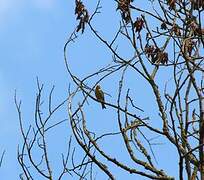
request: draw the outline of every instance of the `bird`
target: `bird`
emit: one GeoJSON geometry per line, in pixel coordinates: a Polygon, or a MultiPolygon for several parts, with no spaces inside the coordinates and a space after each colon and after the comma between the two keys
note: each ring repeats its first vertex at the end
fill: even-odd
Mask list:
{"type": "Polygon", "coordinates": [[[104,103],[105,103],[104,93],[101,88],[100,85],[97,85],[95,89],[95,95],[97,99],[101,104],[102,105],[102,109],[105,109],[106,107],[104,103]]]}

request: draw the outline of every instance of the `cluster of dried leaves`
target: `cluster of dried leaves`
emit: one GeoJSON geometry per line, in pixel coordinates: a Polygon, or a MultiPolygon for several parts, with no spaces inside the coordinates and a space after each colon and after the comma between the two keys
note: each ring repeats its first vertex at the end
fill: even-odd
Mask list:
{"type": "Polygon", "coordinates": [[[181,34],[180,27],[176,24],[175,23],[172,27],[172,32],[177,36],[181,36],[181,34]]]}
{"type": "Polygon", "coordinates": [[[196,42],[189,38],[189,39],[184,40],[183,45],[183,52],[186,54],[188,54],[188,56],[191,56],[192,52],[193,49],[196,44],[196,42]]]}
{"type": "MultiPolygon", "coordinates": [[[[190,0],[191,6],[193,10],[203,10],[204,8],[204,1],[202,0],[190,0]]],[[[170,10],[176,10],[176,4],[182,3],[181,2],[181,0],[167,0],[167,5],[168,5],[170,10]]],[[[186,5],[188,5],[187,3],[186,5]]]]}
{"type": "Polygon", "coordinates": [[[160,64],[164,64],[163,65],[168,63],[168,53],[164,52],[159,48],[154,46],[155,45],[146,45],[145,50],[145,52],[148,58],[150,58],[152,63],[160,64]]]}
{"type": "Polygon", "coordinates": [[[82,30],[82,34],[83,33],[85,28],[85,24],[88,23],[89,19],[89,15],[87,10],[84,5],[80,0],[76,0],[75,3],[76,5],[75,10],[75,14],[77,15],[76,19],[79,20],[79,25],[77,26],[77,30],[76,30],[77,32],[81,30],[82,30]]]}
{"type": "Polygon", "coordinates": [[[204,28],[200,28],[200,27],[196,21],[196,20],[197,19],[193,18],[190,20],[189,20],[188,24],[189,22],[188,26],[189,26],[192,33],[193,34],[196,36],[199,36],[204,35],[204,28]]]}
{"type": "Polygon", "coordinates": [[[141,18],[137,18],[135,22],[134,23],[134,27],[136,32],[140,32],[144,26],[144,20],[141,18]]]}
{"type": "Polygon", "coordinates": [[[117,10],[119,9],[121,12],[122,18],[127,24],[129,23],[131,19],[130,10],[130,3],[134,1],[132,0],[119,0],[117,10]]]}
{"type": "MultiPolygon", "coordinates": [[[[118,10],[118,8],[121,12],[122,18],[125,22],[127,24],[131,21],[131,17],[130,6],[131,2],[133,2],[133,0],[119,0],[118,2],[118,6],[116,10],[118,10]]],[[[134,24],[134,27],[136,32],[140,32],[144,26],[144,22],[142,18],[137,17],[136,21],[132,24],[134,24]]]]}
{"type": "MultiPolygon", "coordinates": [[[[186,20],[186,25],[192,33],[195,36],[199,36],[204,35],[204,28],[200,28],[198,24],[195,19],[196,18],[190,18],[186,20]]],[[[174,34],[177,36],[181,36],[181,29],[183,29],[176,24],[174,24],[171,29],[171,30],[173,33],[174,34]]],[[[165,22],[164,21],[161,25],[161,29],[164,30],[168,29],[167,28],[167,26],[165,22]]]]}

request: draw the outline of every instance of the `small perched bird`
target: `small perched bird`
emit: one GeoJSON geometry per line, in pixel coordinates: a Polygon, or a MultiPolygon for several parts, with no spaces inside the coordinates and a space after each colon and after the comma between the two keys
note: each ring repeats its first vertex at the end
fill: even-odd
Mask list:
{"type": "Polygon", "coordinates": [[[97,99],[101,104],[102,105],[102,109],[106,108],[104,102],[105,102],[103,90],[102,92],[100,85],[97,85],[95,89],[95,95],[97,99]]]}

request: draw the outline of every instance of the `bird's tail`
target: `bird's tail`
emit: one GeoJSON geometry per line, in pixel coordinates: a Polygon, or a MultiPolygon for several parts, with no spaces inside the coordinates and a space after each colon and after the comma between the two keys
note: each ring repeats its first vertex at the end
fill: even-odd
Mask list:
{"type": "Polygon", "coordinates": [[[102,107],[102,109],[106,109],[106,107],[104,103],[101,103],[102,107]]]}

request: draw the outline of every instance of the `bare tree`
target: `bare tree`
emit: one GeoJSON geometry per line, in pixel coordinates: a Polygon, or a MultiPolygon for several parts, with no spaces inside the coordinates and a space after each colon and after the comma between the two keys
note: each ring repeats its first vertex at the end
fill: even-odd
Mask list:
{"type": "MultiPolygon", "coordinates": [[[[72,130],[76,140],[84,152],[84,157],[79,166],[75,166],[72,170],[79,170],[80,177],[88,179],[87,174],[93,174],[93,165],[98,168],[103,172],[111,179],[115,179],[114,168],[118,171],[125,171],[131,174],[139,175],[151,179],[204,179],[204,153],[203,149],[204,139],[204,124],[203,79],[204,30],[203,26],[204,12],[204,1],[182,0],[147,0],[141,3],[147,5],[152,8],[145,9],[139,2],[131,0],[115,0],[116,5],[114,11],[121,14],[121,19],[118,20],[119,27],[111,40],[106,39],[97,29],[94,25],[93,20],[97,21],[97,16],[101,11],[100,1],[98,1],[94,12],[90,13],[88,9],[89,2],[86,7],[81,0],[76,0],[76,6],[75,13],[79,24],[69,38],[64,48],[64,57],[67,70],[73,82],[76,86],[76,91],[70,93],[68,101],[68,112],[72,130]],[[81,32],[85,36],[86,30],[91,32],[109,51],[112,55],[112,60],[105,66],[82,78],[76,75],[75,70],[70,65],[70,61],[71,57],[67,55],[69,45],[75,43],[81,32]],[[155,154],[153,145],[155,140],[148,136],[164,138],[172,148],[176,149],[175,162],[178,156],[178,171],[179,177],[174,177],[159,166],[156,161],[159,157],[155,154]],[[88,116],[92,100],[99,103],[103,103],[109,111],[110,117],[117,117],[117,131],[113,131],[108,133],[100,134],[93,128],[89,128],[90,121],[97,124],[99,122],[91,120],[95,118],[88,116]],[[132,92],[137,91],[140,85],[133,83],[125,83],[132,78],[135,83],[139,78],[146,82],[149,93],[153,98],[149,101],[157,106],[150,110],[159,114],[156,120],[148,116],[147,108],[140,106],[141,102],[138,102],[132,92]],[[110,154],[108,148],[104,148],[103,142],[108,138],[123,141],[127,153],[122,155],[130,159],[131,163],[124,162],[120,158],[110,154]],[[115,73],[119,78],[117,86],[108,87],[104,92],[106,98],[108,93],[113,87],[116,94],[112,95],[111,101],[99,99],[94,95],[95,87],[100,84],[105,84],[106,80],[114,76],[115,73]],[[118,47],[123,43],[122,38],[126,40],[126,45],[129,49],[129,58],[123,57],[123,53],[118,47]],[[90,168],[81,172],[82,167],[86,168],[88,163],[90,168]],[[130,76],[129,71],[133,72],[130,76]]],[[[106,110],[101,110],[100,116],[106,110]]],[[[84,52],[82,47],[79,52],[84,52]]],[[[110,122],[116,119],[109,119],[110,122]]],[[[165,145],[158,145],[162,148],[165,145]]],[[[140,95],[144,96],[140,90],[140,95]]],[[[90,175],[90,180],[94,177],[90,175]]],[[[150,102],[146,102],[147,106],[150,102]]]]}
{"type": "MultiPolygon", "coordinates": [[[[55,144],[55,148],[59,151],[58,139],[55,139],[55,141],[48,139],[49,133],[56,135],[56,127],[68,121],[65,119],[53,118],[57,112],[61,110],[67,101],[67,98],[61,102],[56,105],[53,103],[53,99],[54,85],[49,94],[47,101],[43,100],[44,99],[43,94],[44,88],[44,84],[40,84],[37,78],[37,92],[35,102],[35,107],[33,120],[26,122],[23,117],[21,108],[22,102],[17,100],[17,96],[14,97],[20,126],[20,130],[23,140],[22,145],[19,145],[17,152],[17,158],[23,172],[19,174],[20,179],[30,179],[28,180],[37,179],[51,179],[49,180],[58,179],[62,179],[68,172],[66,168],[67,163],[70,152],[71,142],[71,136],[69,140],[65,139],[62,141],[67,142],[67,152],[65,155],[59,152],[58,156],[61,156],[61,162],[63,162],[56,167],[56,161],[53,162],[53,159],[49,152],[50,148],[50,144],[55,144]],[[55,131],[51,132],[50,131],[55,128],[55,131]],[[58,173],[55,173],[56,169],[58,169],[58,173]],[[61,166],[61,168],[55,168],[61,166]],[[56,121],[52,120],[56,119],[56,121]]],[[[55,135],[59,138],[61,136],[55,135]]]]}
{"type": "MultiPolygon", "coordinates": [[[[42,118],[41,99],[43,88],[38,81],[38,91],[36,99],[34,126],[29,126],[27,130],[23,125],[23,119],[21,113],[21,105],[15,95],[15,101],[18,112],[21,132],[23,139],[23,144],[18,149],[18,160],[23,172],[20,176],[23,179],[34,179],[33,170],[43,177],[49,179],[61,179],[66,175],[83,179],[100,179],[105,176],[111,179],[117,179],[117,172],[126,172],[128,176],[141,177],[149,179],[187,179],[192,180],[199,179],[204,180],[204,104],[203,100],[204,92],[203,82],[204,78],[203,58],[204,52],[204,30],[203,26],[204,12],[204,0],[146,0],[141,2],[132,0],[115,0],[115,7],[111,10],[121,16],[116,21],[119,26],[111,40],[104,37],[97,29],[93,22],[97,20],[98,15],[102,16],[101,10],[102,8],[100,0],[96,4],[93,13],[89,9],[89,3],[85,6],[81,0],[75,0],[76,7],[75,12],[78,24],[67,40],[64,47],[64,59],[67,71],[71,78],[71,83],[67,98],[52,109],[52,88],[48,100],[48,115],[42,118]],[[70,62],[72,58],[69,52],[69,47],[77,41],[79,36],[87,36],[91,34],[103,45],[111,56],[110,60],[107,64],[83,77],[76,74],[77,69],[73,69],[70,62]],[[66,118],[51,125],[47,125],[51,118],[64,104],[67,104],[68,119],[76,144],[72,144],[73,139],[67,140],[68,148],[67,154],[62,156],[62,170],[58,176],[53,176],[54,169],[50,162],[51,157],[49,155],[46,135],[49,130],[66,121],[66,118]],[[157,161],[163,161],[154,149],[160,147],[159,153],[171,153],[162,151],[163,146],[175,150],[174,169],[177,170],[178,178],[164,169],[157,161]],[[110,142],[121,141],[120,149],[115,149],[110,142]],[[104,123],[107,129],[100,131],[96,128],[104,123]],[[37,149],[42,155],[36,159],[34,154],[37,149]],[[115,81],[112,86],[104,86],[107,81],[115,81]],[[138,100],[137,95],[152,97],[147,101],[145,97],[138,100]],[[112,127],[106,122],[101,120],[103,116],[107,118],[112,127]],[[141,82],[145,84],[147,91],[140,88],[141,82]],[[94,111],[101,102],[103,109],[94,111]],[[127,47],[121,50],[120,46],[127,47]],[[143,7],[145,3],[149,8],[143,7]],[[127,51],[125,56],[123,51],[127,51]]],[[[80,47],[81,59],[87,61],[83,57],[83,47],[80,47]]],[[[86,67],[79,67],[82,71],[86,67]]],[[[98,63],[94,60],[93,65],[98,63]]]]}

